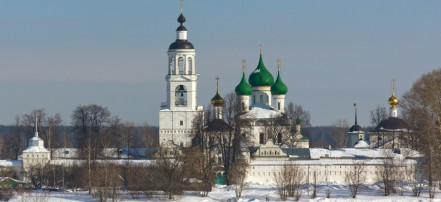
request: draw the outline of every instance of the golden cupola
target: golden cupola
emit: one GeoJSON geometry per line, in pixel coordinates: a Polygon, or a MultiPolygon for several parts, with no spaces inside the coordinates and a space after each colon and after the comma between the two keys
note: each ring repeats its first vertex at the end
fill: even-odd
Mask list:
{"type": "Polygon", "coordinates": [[[216,107],[222,107],[224,103],[224,99],[220,96],[218,89],[218,83],[219,77],[216,77],[217,82],[216,85],[216,92],[215,96],[211,99],[211,104],[216,107]]]}
{"type": "Polygon", "coordinates": [[[396,109],[399,102],[398,98],[394,95],[395,83],[395,79],[392,79],[392,95],[388,100],[388,104],[392,106],[391,107],[392,109],[396,109]]]}
{"type": "Polygon", "coordinates": [[[391,108],[397,108],[397,106],[399,102],[398,98],[396,97],[395,96],[393,92],[392,95],[388,100],[388,104],[391,105],[391,108]]]}

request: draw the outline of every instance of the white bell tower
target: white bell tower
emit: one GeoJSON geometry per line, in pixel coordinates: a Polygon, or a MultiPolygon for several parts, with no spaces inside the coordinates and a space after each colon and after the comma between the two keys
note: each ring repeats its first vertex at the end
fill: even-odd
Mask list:
{"type": "Polygon", "coordinates": [[[181,13],[177,20],[180,24],[176,31],[176,41],[170,45],[167,53],[168,55],[168,72],[165,77],[167,89],[166,88],[167,98],[166,102],[161,103],[161,109],[159,115],[159,142],[161,146],[171,140],[176,144],[183,146],[191,146],[191,139],[189,135],[192,133],[192,121],[198,114],[203,112],[203,106],[197,106],[197,84],[198,76],[195,71],[195,54],[196,52],[193,45],[187,40],[187,29],[182,25],[186,20],[182,12],[182,4],[181,6],[181,13]]]}

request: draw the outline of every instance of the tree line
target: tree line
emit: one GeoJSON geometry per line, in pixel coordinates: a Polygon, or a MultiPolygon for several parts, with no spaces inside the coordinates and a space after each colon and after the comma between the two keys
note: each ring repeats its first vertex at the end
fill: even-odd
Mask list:
{"type": "Polygon", "coordinates": [[[36,109],[31,112],[16,116],[13,125],[9,127],[9,131],[6,131],[0,134],[0,158],[5,159],[16,159],[28,145],[28,140],[35,135],[35,122],[37,119],[39,137],[43,139],[46,148],[48,148],[52,155],[55,149],[60,148],[79,148],[79,158],[83,159],[87,159],[89,154],[91,159],[96,159],[100,156],[105,156],[103,152],[105,148],[116,148],[114,155],[120,157],[120,152],[123,148],[144,147],[157,147],[159,142],[157,128],[150,126],[146,123],[142,125],[136,125],[131,122],[125,122],[117,116],[113,116],[107,108],[94,104],[77,106],[73,111],[71,117],[72,122],[67,126],[59,114],[49,115],[45,109],[36,109]]]}

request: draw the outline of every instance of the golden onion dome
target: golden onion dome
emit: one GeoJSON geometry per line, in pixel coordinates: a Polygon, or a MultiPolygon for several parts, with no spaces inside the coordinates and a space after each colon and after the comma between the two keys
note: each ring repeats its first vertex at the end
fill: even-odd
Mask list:
{"type": "Polygon", "coordinates": [[[211,100],[211,104],[214,106],[222,106],[224,102],[224,99],[220,96],[218,92],[216,92],[216,94],[211,100]]]}
{"type": "Polygon", "coordinates": [[[395,95],[393,93],[392,95],[388,100],[388,104],[392,106],[392,108],[396,108],[396,105],[398,105],[399,101],[397,97],[393,96],[395,95]]]}

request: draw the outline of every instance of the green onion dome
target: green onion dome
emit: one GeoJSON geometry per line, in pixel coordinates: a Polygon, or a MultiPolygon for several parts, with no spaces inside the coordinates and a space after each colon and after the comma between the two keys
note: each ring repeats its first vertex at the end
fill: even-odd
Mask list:
{"type": "Polygon", "coordinates": [[[286,94],[288,90],[287,86],[283,83],[281,78],[280,76],[280,72],[279,70],[278,75],[276,81],[271,87],[271,93],[275,95],[282,95],[286,94]]]}
{"type": "Polygon", "coordinates": [[[270,72],[267,70],[263,62],[262,55],[260,55],[259,63],[257,67],[254,71],[249,77],[249,82],[251,86],[272,86],[274,83],[274,79],[270,72]]]}
{"type": "Polygon", "coordinates": [[[236,86],[235,91],[238,95],[250,95],[252,94],[252,90],[251,86],[247,83],[245,76],[245,72],[243,72],[243,74],[241,82],[236,86]]]}

